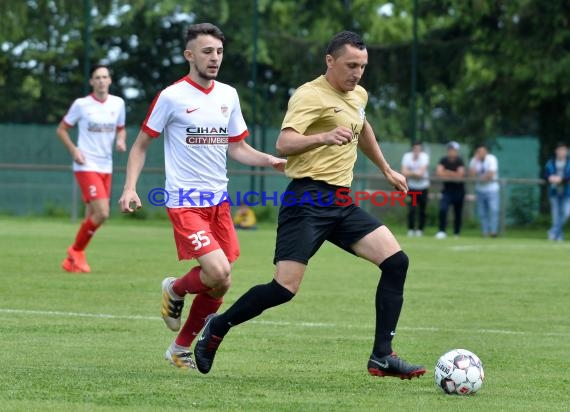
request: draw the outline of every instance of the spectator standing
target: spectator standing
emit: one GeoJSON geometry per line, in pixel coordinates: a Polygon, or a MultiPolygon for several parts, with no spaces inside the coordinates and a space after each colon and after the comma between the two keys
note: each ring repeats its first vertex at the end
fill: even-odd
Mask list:
{"type": "Polygon", "coordinates": [[[469,176],[478,178],[475,185],[477,212],[481,227],[482,237],[496,237],[498,233],[499,219],[500,191],[500,186],[498,180],[498,160],[494,155],[489,153],[488,146],[481,144],[475,148],[474,156],[471,160],[469,166],[469,176]]]}
{"type": "Polygon", "coordinates": [[[545,166],[545,177],[549,185],[548,194],[551,207],[552,226],[548,233],[548,240],[563,241],[563,226],[570,216],[570,159],[568,156],[568,145],[563,142],[559,142],[556,147],[554,156],[548,160],[545,166]]]}
{"type": "Polygon", "coordinates": [[[459,237],[462,221],[462,215],[465,193],[465,186],[462,180],[465,175],[465,168],[463,159],[459,155],[460,144],[454,141],[450,141],[447,145],[447,155],[441,159],[436,169],[436,175],[444,179],[439,211],[439,230],[436,235],[436,239],[441,239],[446,238],[447,216],[449,207],[452,206],[454,211],[454,235],[459,237]]]}
{"type": "Polygon", "coordinates": [[[411,151],[403,155],[402,162],[402,174],[407,178],[408,186],[411,191],[419,192],[414,201],[413,197],[408,196],[408,212],[407,216],[408,226],[408,236],[422,236],[425,227],[426,215],[426,210],[428,198],[428,192],[430,183],[429,178],[429,155],[423,151],[423,146],[421,142],[417,141],[412,144],[411,151]],[[416,214],[418,218],[418,224],[416,227],[416,214]]]}

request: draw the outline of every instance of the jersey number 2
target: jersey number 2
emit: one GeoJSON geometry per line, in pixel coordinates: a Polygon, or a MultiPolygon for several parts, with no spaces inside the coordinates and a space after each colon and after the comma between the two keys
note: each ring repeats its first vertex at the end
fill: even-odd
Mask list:
{"type": "Polygon", "coordinates": [[[211,244],[209,237],[205,234],[207,232],[204,230],[202,230],[188,236],[188,238],[193,241],[191,243],[195,246],[194,250],[196,251],[202,248],[211,244]]]}

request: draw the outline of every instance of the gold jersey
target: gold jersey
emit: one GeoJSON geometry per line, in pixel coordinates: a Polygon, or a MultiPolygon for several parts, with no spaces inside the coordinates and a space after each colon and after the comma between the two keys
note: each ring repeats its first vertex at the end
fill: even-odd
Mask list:
{"type": "Polygon", "coordinates": [[[300,154],[288,156],[285,174],[291,178],[298,178],[307,177],[337,186],[350,187],[353,177],[353,170],[357,155],[357,144],[365,119],[365,108],[368,99],[367,92],[361,86],[357,86],[353,91],[341,92],[335,89],[329,84],[324,75],[312,81],[304,84],[297,89],[289,101],[288,108],[281,129],[290,128],[303,135],[311,135],[330,131],[339,126],[344,126],[352,130],[352,139],[350,143],[340,146],[321,146],[300,154]]]}

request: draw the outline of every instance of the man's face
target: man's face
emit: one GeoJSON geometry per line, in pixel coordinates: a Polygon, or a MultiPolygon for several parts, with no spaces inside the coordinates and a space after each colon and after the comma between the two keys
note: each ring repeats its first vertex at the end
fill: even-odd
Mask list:
{"type": "Polygon", "coordinates": [[[412,147],[412,151],[415,155],[419,155],[422,151],[422,146],[418,144],[419,145],[413,145],[412,147]]]}
{"type": "Polygon", "coordinates": [[[200,77],[205,80],[214,80],[217,76],[223,57],[223,45],[222,41],[210,35],[200,35],[195,39],[187,43],[187,50],[185,50],[184,55],[187,61],[189,61],[191,68],[191,72],[195,72],[200,77]]]}
{"type": "Polygon", "coordinates": [[[458,156],[458,151],[455,149],[451,147],[447,149],[447,152],[448,158],[453,159],[457,158],[458,156]]]}
{"type": "Polygon", "coordinates": [[[487,149],[484,147],[479,147],[475,152],[475,157],[480,160],[484,160],[488,153],[487,149]]]}
{"type": "Polygon", "coordinates": [[[557,158],[560,159],[565,159],[568,155],[568,148],[565,146],[561,146],[557,148],[556,147],[555,153],[557,158]]]}
{"type": "Polygon", "coordinates": [[[336,52],[336,57],[327,54],[326,58],[328,79],[335,87],[341,91],[346,92],[354,90],[361,78],[368,61],[367,49],[362,50],[350,45],[344,45],[343,48],[336,52]]]}
{"type": "Polygon", "coordinates": [[[107,93],[112,82],[108,68],[97,68],[93,73],[89,81],[94,93],[102,94],[107,93]]]}

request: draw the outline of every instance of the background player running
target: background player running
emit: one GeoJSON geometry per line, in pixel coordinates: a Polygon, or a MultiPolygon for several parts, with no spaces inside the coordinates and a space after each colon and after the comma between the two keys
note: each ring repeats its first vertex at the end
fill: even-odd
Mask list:
{"type": "Polygon", "coordinates": [[[163,133],[165,157],[166,189],[168,193],[167,212],[172,224],[179,259],[196,259],[200,263],[179,279],[169,277],[163,280],[162,316],[169,329],[179,331],[181,323],[180,319],[186,293],[195,295],[187,320],[175,340],[166,351],[166,359],[179,368],[195,368],[190,351],[190,345],[203,326],[207,316],[217,311],[222,302],[222,298],[229,288],[231,265],[239,257],[239,246],[227,199],[226,155],[242,163],[253,166],[270,166],[282,171],[286,161],[255,150],[244,141],[248,134],[236,89],[215,80],[222,61],[224,36],[220,29],[209,23],[191,25],[187,32],[184,56],[190,67],[189,75],[160,92],[153,102],[129,155],[124,191],[119,201],[122,212],[131,212],[142,205],[136,191],[136,183],[144,164],[146,151],[153,139],[163,133]]]}
{"type": "Polygon", "coordinates": [[[62,267],[69,272],[90,272],[90,267],[87,262],[84,251],[95,232],[109,216],[112,169],[112,154],[113,144],[116,135],[115,149],[120,152],[126,152],[125,104],[122,98],[109,94],[109,88],[112,82],[109,69],[102,64],[92,68],[89,82],[93,89],[91,94],[85,97],[76,99],[59,125],[56,132],[58,137],[69,151],[73,159],[73,170],[81,191],[83,200],[86,204],[86,217],[83,221],[76,236],[75,241],[67,250],[67,256],[62,263],[62,267]],[[77,146],[73,143],[67,131],[78,123],[78,133],[77,146]]]}
{"type": "Polygon", "coordinates": [[[277,143],[278,152],[288,156],[286,174],[293,179],[286,190],[296,194],[297,206],[281,206],[279,213],[275,257],[276,275],[270,283],[255,286],[243,295],[223,314],[210,317],[195,347],[197,368],[203,373],[208,373],[211,368],[217,348],[230,328],[260,315],[264,310],[284,303],[292,299],[298,290],[309,260],[326,240],[379,266],[382,272],[376,295],[376,326],[374,344],[367,368],[372,375],[408,378],[425,374],[423,366],[409,364],[393,353],[391,344],[403,303],[403,290],[408,267],[408,258],[389,229],[376,219],[355,205],[339,206],[333,201],[330,206],[320,206],[319,199],[336,197],[336,190],[351,186],[357,147],[380,169],[390,184],[398,190],[407,191],[406,179],[391,168],[384,158],[364,113],[368,94],[358,83],[368,62],[366,48],[359,36],[351,32],[341,32],[331,40],[326,53],[327,74],[300,87],[291,98],[277,143]],[[306,202],[307,196],[311,196],[314,202],[306,202]]]}

